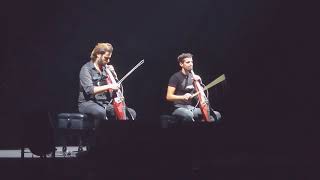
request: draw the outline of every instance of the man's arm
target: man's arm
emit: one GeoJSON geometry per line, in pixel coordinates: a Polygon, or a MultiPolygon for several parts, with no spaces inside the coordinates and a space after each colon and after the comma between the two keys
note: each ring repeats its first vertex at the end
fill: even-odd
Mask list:
{"type": "Polygon", "coordinates": [[[189,93],[187,93],[183,95],[175,95],[174,93],[176,89],[175,87],[169,86],[168,85],[166,98],[168,101],[183,100],[189,100],[187,99],[191,98],[192,95],[189,93]]]}
{"type": "Polygon", "coordinates": [[[109,85],[95,86],[94,85],[94,89],[93,93],[94,95],[97,94],[105,92],[111,89],[114,90],[118,90],[120,86],[121,85],[115,84],[107,84],[109,85]]]}
{"type": "Polygon", "coordinates": [[[85,67],[83,67],[80,72],[80,84],[83,88],[86,93],[90,95],[94,95],[96,94],[105,92],[109,90],[110,89],[116,90],[119,89],[120,86],[117,84],[111,84],[99,86],[94,86],[92,80],[92,78],[90,74],[88,69],[85,67]]]}

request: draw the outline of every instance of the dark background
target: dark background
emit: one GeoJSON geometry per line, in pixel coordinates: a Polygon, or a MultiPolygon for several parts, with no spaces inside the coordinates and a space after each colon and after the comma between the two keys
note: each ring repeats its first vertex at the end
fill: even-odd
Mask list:
{"type": "Polygon", "coordinates": [[[142,0],[138,1],[106,1],[101,0],[89,1],[40,1],[14,1],[4,4],[2,12],[5,18],[4,25],[8,27],[1,29],[3,37],[0,73],[1,107],[0,148],[17,146],[21,136],[22,122],[21,113],[29,112],[48,111],[52,113],[76,111],[78,91],[78,74],[81,66],[88,61],[91,51],[97,42],[110,42],[115,48],[111,61],[120,78],[142,59],[146,62],[124,81],[125,95],[128,105],[137,111],[139,121],[149,123],[158,123],[159,115],[168,113],[169,104],[164,100],[169,76],[179,69],[175,59],[181,52],[190,52],[194,54],[194,70],[207,83],[224,73],[228,80],[210,90],[210,100],[214,108],[222,113],[223,119],[221,125],[228,140],[241,145],[252,144],[274,151],[292,152],[302,158],[308,157],[312,158],[318,150],[318,125],[316,113],[318,101],[317,72],[318,48],[318,21],[316,5],[275,0],[251,1],[222,0],[184,1],[173,0],[153,1],[142,0]]]}

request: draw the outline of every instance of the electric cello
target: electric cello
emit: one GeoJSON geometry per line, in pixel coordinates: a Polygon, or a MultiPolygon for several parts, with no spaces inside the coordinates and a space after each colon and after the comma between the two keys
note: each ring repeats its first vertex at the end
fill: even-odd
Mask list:
{"type": "MultiPolygon", "coordinates": [[[[115,91],[111,89],[109,91],[111,95],[112,99],[112,104],[114,109],[115,115],[117,120],[129,120],[130,118],[126,116],[128,115],[126,113],[127,109],[124,96],[123,93],[123,87],[121,83],[125,80],[126,76],[127,77],[136,69],[145,62],[142,60],[133,68],[120,80],[117,79],[117,75],[112,67],[108,65],[106,65],[106,70],[107,76],[106,81],[108,84],[115,83],[119,84],[121,87],[122,88],[115,91]]],[[[134,120],[132,116],[131,118],[132,120],[134,120]]]]}
{"type": "MultiPolygon", "coordinates": [[[[196,93],[195,93],[191,96],[192,98],[197,96],[198,97],[199,107],[202,113],[203,119],[204,121],[209,122],[210,122],[210,106],[209,101],[205,93],[203,92],[221,82],[225,80],[225,75],[223,74],[213,81],[206,86],[205,87],[201,86],[200,80],[195,80],[193,81],[193,85],[196,91],[196,93]]],[[[193,76],[195,76],[195,74],[193,70],[191,70],[192,77],[193,76]]]]}

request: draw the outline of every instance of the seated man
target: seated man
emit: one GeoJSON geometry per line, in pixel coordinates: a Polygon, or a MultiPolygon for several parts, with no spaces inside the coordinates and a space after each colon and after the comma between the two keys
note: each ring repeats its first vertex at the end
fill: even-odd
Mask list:
{"type": "MultiPolygon", "coordinates": [[[[78,102],[79,113],[84,113],[93,117],[95,121],[95,126],[97,127],[100,121],[103,120],[116,119],[115,115],[114,108],[111,102],[112,100],[112,92],[119,90],[120,86],[116,83],[108,83],[106,79],[108,78],[107,68],[116,78],[116,75],[113,66],[108,64],[110,61],[112,55],[113,49],[112,45],[108,43],[98,43],[93,50],[90,57],[92,59],[81,67],[79,78],[80,78],[80,86],[78,102]]],[[[128,119],[136,119],[136,112],[131,108],[126,108],[126,112],[128,119]]]]}
{"type": "MultiPolygon", "coordinates": [[[[200,109],[194,106],[192,101],[193,97],[191,93],[194,91],[193,80],[200,80],[200,77],[197,75],[191,75],[191,71],[193,68],[193,58],[192,60],[193,55],[189,53],[184,53],[178,56],[178,62],[181,68],[181,70],[177,72],[170,77],[169,82],[167,89],[167,93],[166,98],[169,101],[173,102],[174,110],[172,114],[173,115],[184,121],[202,121],[202,113],[200,109]]],[[[212,111],[214,112],[213,116],[210,116],[210,122],[216,121],[221,119],[221,114],[216,111],[212,111]]]]}

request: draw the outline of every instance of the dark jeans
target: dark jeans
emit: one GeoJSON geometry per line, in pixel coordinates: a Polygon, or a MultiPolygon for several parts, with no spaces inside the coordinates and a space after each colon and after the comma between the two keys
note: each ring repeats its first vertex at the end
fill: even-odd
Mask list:
{"type": "MultiPolygon", "coordinates": [[[[201,108],[195,108],[194,106],[188,105],[182,105],[180,106],[175,106],[175,110],[172,113],[173,116],[175,116],[183,121],[200,121],[202,118],[202,113],[200,109],[201,108]]],[[[212,111],[214,112],[217,119],[215,119],[211,114],[210,117],[210,121],[212,122],[217,121],[221,119],[221,114],[217,111],[212,111]]]]}
{"type": "MultiPolygon", "coordinates": [[[[115,118],[115,114],[114,109],[112,104],[96,104],[98,103],[91,101],[87,101],[89,102],[86,102],[79,104],[79,112],[82,113],[86,114],[92,117],[95,121],[96,128],[97,126],[101,120],[114,120],[115,118]]],[[[127,115],[129,118],[134,120],[136,117],[136,111],[131,108],[127,108],[127,115]]]]}

